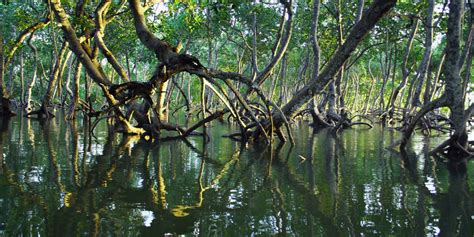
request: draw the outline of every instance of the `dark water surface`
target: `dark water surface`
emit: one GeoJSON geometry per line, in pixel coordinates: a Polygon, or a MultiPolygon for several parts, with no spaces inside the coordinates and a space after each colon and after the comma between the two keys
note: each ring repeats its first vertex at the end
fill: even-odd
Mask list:
{"type": "Polygon", "coordinates": [[[95,131],[96,138],[87,136],[85,123],[81,120],[74,126],[60,118],[44,123],[16,116],[9,121],[0,120],[1,165],[0,172],[0,236],[91,236],[160,236],[166,233],[211,236],[240,236],[286,234],[293,236],[387,236],[474,235],[474,163],[469,161],[467,174],[451,175],[444,164],[426,155],[427,151],[444,139],[438,138],[413,137],[412,151],[402,155],[388,151],[386,147],[399,137],[398,133],[380,128],[346,130],[336,139],[325,130],[313,135],[312,130],[303,124],[295,129],[296,145],[292,148],[289,143],[271,148],[262,145],[248,144],[244,146],[221,136],[233,130],[229,126],[216,123],[209,129],[210,142],[204,145],[202,137],[190,138],[188,142],[172,141],[153,144],[124,139],[119,135],[109,137],[103,123],[95,131]]]}

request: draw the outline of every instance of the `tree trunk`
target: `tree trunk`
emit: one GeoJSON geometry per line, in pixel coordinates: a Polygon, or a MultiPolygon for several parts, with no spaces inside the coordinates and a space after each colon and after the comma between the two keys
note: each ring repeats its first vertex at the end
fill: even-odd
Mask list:
{"type": "MultiPolygon", "coordinates": [[[[365,13],[362,18],[352,29],[343,45],[336,50],[336,51],[325,67],[319,75],[317,79],[313,79],[306,84],[308,85],[297,91],[290,101],[283,106],[282,111],[286,117],[291,117],[296,114],[303,104],[308,102],[313,97],[317,94],[321,93],[333,79],[348,58],[358,45],[375,25],[389,10],[395,6],[397,0],[375,0],[368,10],[365,13]]],[[[283,124],[284,118],[277,115],[273,120],[278,124],[283,124]]]]}
{"type": "MultiPolygon", "coordinates": [[[[380,98],[379,105],[379,109],[382,113],[384,112],[385,104],[385,91],[387,83],[390,77],[390,74],[393,63],[393,53],[394,49],[389,44],[388,34],[387,37],[385,54],[385,58],[384,63],[381,58],[381,65],[383,77],[382,81],[382,85],[380,89],[380,92],[378,97],[380,98]]],[[[382,119],[382,124],[385,124],[385,116],[383,116],[382,119]]]]}
{"type": "Polygon", "coordinates": [[[445,50],[446,54],[443,71],[445,76],[446,83],[444,95],[439,98],[428,103],[418,112],[405,133],[400,145],[401,149],[405,148],[410,137],[419,119],[425,114],[430,111],[443,106],[448,106],[451,112],[450,119],[455,131],[448,140],[435,150],[442,150],[447,147],[447,155],[450,161],[450,167],[458,171],[465,169],[465,158],[473,154],[466,150],[468,143],[468,137],[466,129],[466,124],[474,109],[474,104],[471,104],[468,110],[464,111],[464,101],[462,97],[463,93],[462,79],[460,75],[460,69],[461,65],[460,58],[460,50],[461,19],[463,8],[463,0],[452,0],[449,4],[449,15],[447,25],[447,41],[445,50]]]}
{"type": "Polygon", "coordinates": [[[3,48],[4,48],[3,41],[2,33],[0,31],[0,89],[2,97],[0,103],[1,104],[0,111],[0,115],[3,116],[10,116],[14,114],[11,110],[10,107],[10,101],[9,96],[4,85],[5,63],[3,48]]]}
{"type": "Polygon", "coordinates": [[[357,105],[359,101],[358,102],[359,94],[359,87],[360,83],[359,78],[356,74],[353,78],[353,80],[355,88],[354,96],[352,105],[351,106],[351,110],[358,111],[358,107],[357,105]]]}
{"type": "Polygon", "coordinates": [[[456,145],[466,148],[468,140],[466,128],[466,120],[464,112],[464,101],[462,95],[464,94],[463,90],[462,81],[460,74],[460,68],[461,64],[460,59],[461,18],[464,6],[462,0],[452,0],[449,5],[450,11],[449,13],[446,52],[446,61],[444,65],[444,72],[446,79],[445,91],[451,114],[450,118],[454,126],[455,131],[451,138],[453,142],[451,146],[448,154],[450,158],[455,159],[461,158],[460,156],[461,152],[456,145]]]}
{"type": "MultiPolygon", "coordinates": [[[[61,100],[61,106],[63,106],[66,104],[66,100],[69,98],[73,98],[73,91],[72,91],[70,86],[71,82],[71,78],[73,75],[73,71],[74,67],[73,66],[74,60],[73,58],[69,60],[68,65],[68,72],[66,81],[65,85],[65,89],[66,93],[60,98],[61,100]]],[[[66,61],[64,64],[66,65],[66,61]]]]}
{"type": "Polygon", "coordinates": [[[26,99],[25,111],[28,113],[32,111],[33,111],[33,107],[31,103],[32,99],[32,90],[36,82],[38,66],[37,67],[38,61],[38,57],[37,48],[33,45],[31,41],[33,37],[33,34],[31,34],[27,42],[28,45],[31,49],[33,53],[33,73],[32,78],[29,84],[28,83],[26,99]]]}
{"type": "MultiPolygon", "coordinates": [[[[255,80],[257,76],[259,70],[258,70],[257,51],[257,14],[255,10],[252,15],[252,36],[253,34],[252,43],[252,79],[250,80],[255,80]]],[[[256,0],[253,1],[254,7],[256,4],[256,0]]]]}
{"type": "Polygon", "coordinates": [[[411,32],[409,39],[408,39],[404,57],[402,62],[401,69],[402,75],[401,82],[393,91],[389,102],[390,106],[389,111],[389,118],[393,118],[395,108],[395,104],[398,96],[401,91],[406,87],[407,80],[410,73],[410,72],[407,65],[409,56],[411,52],[413,41],[418,30],[419,23],[419,19],[416,19],[411,32]]]}
{"type": "Polygon", "coordinates": [[[69,21],[68,16],[62,7],[59,0],[51,0],[51,5],[52,9],[56,15],[59,22],[64,33],[65,40],[70,44],[70,48],[74,53],[78,59],[84,66],[86,70],[91,77],[96,83],[108,86],[112,84],[99,69],[97,62],[93,61],[92,59],[82,46],[76,34],[69,21]]]}
{"type": "Polygon", "coordinates": [[[58,74],[57,85],[55,88],[53,95],[53,99],[54,99],[56,95],[59,99],[60,103],[62,103],[63,91],[63,80],[62,80],[66,67],[68,64],[67,62],[69,61],[71,54],[72,56],[72,51],[69,51],[64,58],[58,74]]]}
{"type": "Polygon", "coordinates": [[[72,120],[76,118],[76,109],[79,102],[80,96],[79,92],[80,86],[80,81],[82,68],[82,64],[78,61],[76,63],[75,69],[74,80],[74,84],[73,91],[71,99],[71,105],[70,103],[68,114],[66,118],[72,120]]]}
{"type": "Polygon", "coordinates": [[[434,77],[434,80],[432,88],[433,88],[432,92],[430,92],[428,100],[424,101],[425,105],[426,104],[435,98],[435,97],[441,90],[441,85],[438,85],[439,80],[445,60],[445,55],[446,57],[445,51],[444,51],[439,63],[436,73],[434,77]]]}
{"type": "Polygon", "coordinates": [[[285,32],[279,34],[280,37],[278,38],[274,49],[272,53],[272,58],[268,64],[256,77],[254,81],[257,85],[261,85],[265,80],[267,78],[271,75],[275,66],[281,61],[284,56],[290,41],[292,33],[293,15],[292,7],[291,5],[291,1],[279,1],[283,4],[284,8],[279,32],[285,32]],[[284,22],[287,18],[286,23],[284,22]]]}
{"type": "Polygon", "coordinates": [[[425,49],[422,61],[421,62],[417,71],[416,77],[413,81],[416,85],[415,91],[412,100],[412,107],[420,106],[421,102],[420,98],[423,84],[426,77],[428,67],[430,63],[431,57],[432,48],[433,34],[433,18],[434,4],[434,0],[428,0],[428,4],[427,15],[426,19],[424,23],[425,27],[425,49]]]}
{"type": "MultiPolygon", "coordinates": [[[[337,112],[336,107],[337,94],[336,93],[336,82],[334,81],[332,81],[329,85],[327,92],[327,98],[328,108],[327,112],[328,116],[329,117],[333,118],[335,120],[339,120],[340,118],[337,112]]],[[[341,74],[338,74],[338,78],[339,76],[341,74]]]]}
{"type": "Polygon", "coordinates": [[[371,79],[371,81],[368,94],[367,93],[366,99],[364,105],[363,113],[364,115],[367,114],[368,110],[370,109],[370,105],[369,101],[371,101],[371,97],[374,87],[376,79],[373,74],[371,68],[371,59],[369,59],[368,65],[368,69],[371,79]]]}
{"type": "Polygon", "coordinates": [[[20,55],[20,85],[21,89],[20,98],[20,105],[22,108],[25,104],[25,89],[24,74],[24,70],[25,64],[24,59],[24,55],[22,52],[20,55]]]}
{"type": "MultiPolygon", "coordinates": [[[[334,83],[336,89],[334,94],[335,100],[337,100],[338,105],[339,109],[339,113],[337,113],[341,115],[345,114],[345,96],[342,91],[341,89],[341,85],[342,81],[345,76],[345,67],[346,63],[344,63],[341,67],[341,68],[338,74],[334,83]]],[[[337,19],[338,25],[337,29],[338,33],[338,38],[339,48],[344,42],[343,32],[342,5],[341,0],[338,0],[337,11],[337,19]]]]}
{"type": "Polygon", "coordinates": [[[41,118],[47,118],[51,116],[52,115],[48,110],[48,108],[50,104],[54,94],[54,90],[57,85],[58,77],[59,79],[60,70],[64,57],[65,54],[68,49],[68,42],[64,41],[56,60],[56,61],[53,67],[52,65],[51,75],[46,93],[45,94],[42,101],[41,107],[38,112],[38,117],[41,118]]]}
{"type": "Polygon", "coordinates": [[[106,15],[109,8],[113,0],[104,0],[98,5],[96,12],[95,22],[96,26],[96,33],[95,35],[96,41],[102,53],[115,70],[120,76],[123,82],[129,82],[129,77],[125,70],[120,64],[116,58],[106,45],[103,39],[105,31],[105,27],[107,23],[106,15]]]}
{"type": "Polygon", "coordinates": [[[281,66],[280,83],[279,88],[280,86],[280,91],[279,96],[277,102],[278,105],[281,105],[284,101],[285,83],[287,76],[287,60],[286,56],[285,56],[282,61],[281,66]]]}
{"type": "Polygon", "coordinates": [[[472,82],[471,71],[474,49],[474,3],[472,3],[470,13],[470,23],[471,25],[467,40],[465,42],[463,53],[462,53],[460,62],[464,66],[461,66],[462,70],[461,75],[463,79],[463,92],[464,90],[463,100],[466,100],[466,96],[468,84],[471,80],[472,82]]]}

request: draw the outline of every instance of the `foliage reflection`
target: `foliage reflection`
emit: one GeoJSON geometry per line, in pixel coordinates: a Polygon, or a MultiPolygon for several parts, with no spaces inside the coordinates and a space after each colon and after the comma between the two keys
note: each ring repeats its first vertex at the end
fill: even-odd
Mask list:
{"type": "Polygon", "coordinates": [[[431,141],[417,139],[414,144],[424,144],[407,152],[399,153],[384,149],[400,135],[382,128],[370,130],[349,130],[336,137],[324,130],[315,134],[303,125],[297,132],[297,146],[288,145],[239,144],[220,137],[225,127],[218,125],[208,128],[209,144],[198,137],[189,140],[148,143],[135,141],[133,137],[107,133],[106,127],[102,127],[96,137],[90,135],[88,121],[65,122],[59,117],[43,123],[27,120],[18,116],[10,120],[0,120],[1,165],[0,170],[0,204],[3,212],[0,218],[0,233],[7,235],[60,235],[66,233],[73,235],[158,235],[167,233],[215,235],[234,234],[292,234],[308,236],[324,234],[332,236],[369,234],[432,235],[474,235],[473,182],[467,177],[472,176],[474,166],[468,162],[468,173],[452,175],[444,164],[427,155],[431,141]]]}

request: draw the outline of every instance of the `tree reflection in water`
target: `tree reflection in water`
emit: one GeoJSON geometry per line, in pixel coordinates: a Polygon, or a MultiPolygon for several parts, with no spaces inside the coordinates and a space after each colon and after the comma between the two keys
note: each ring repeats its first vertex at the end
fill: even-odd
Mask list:
{"type": "Polygon", "coordinates": [[[390,151],[384,148],[400,135],[382,128],[370,130],[348,130],[336,137],[329,131],[322,130],[314,134],[304,125],[296,132],[297,144],[293,147],[288,144],[275,144],[268,146],[261,144],[240,144],[220,137],[222,131],[229,128],[216,124],[207,130],[211,140],[207,144],[199,137],[181,141],[166,141],[150,143],[137,141],[133,138],[107,132],[106,125],[99,125],[96,137],[90,135],[88,121],[66,122],[60,118],[39,122],[17,117],[10,120],[0,120],[0,162],[0,204],[2,211],[0,218],[0,233],[7,235],[116,235],[133,236],[137,235],[188,234],[217,235],[284,234],[309,236],[322,234],[331,236],[371,234],[426,235],[431,234],[472,236],[474,232],[473,182],[468,178],[473,172],[472,161],[467,164],[467,173],[454,175],[450,173],[443,163],[427,155],[432,141],[415,137],[414,149],[401,153],[390,151]]]}

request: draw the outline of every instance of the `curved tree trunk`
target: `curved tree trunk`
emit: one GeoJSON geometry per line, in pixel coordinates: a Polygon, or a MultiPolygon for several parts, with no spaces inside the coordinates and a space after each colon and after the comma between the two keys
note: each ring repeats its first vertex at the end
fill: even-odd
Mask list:
{"type": "Polygon", "coordinates": [[[68,16],[62,7],[59,0],[51,0],[51,5],[52,9],[56,15],[59,22],[64,33],[65,39],[69,43],[71,51],[73,51],[77,58],[83,65],[88,73],[95,82],[102,85],[108,86],[113,85],[99,69],[97,63],[92,60],[91,55],[87,53],[82,46],[80,41],[70,23],[68,19],[68,16]]]}
{"type": "Polygon", "coordinates": [[[96,27],[95,39],[97,43],[99,48],[104,56],[105,56],[107,60],[112,66],[124,82],[130,81],[127,73],[110,50],[107,47],[103,39],[105,31],[105,27],[107,22],[106,15],[112,1],[113,0],[103,0],[97,8],[95,21],[96,27]]]}
{"type": "Polygon", "coordinates": [[[292,33],[293,16],[293,12],[291,7],[291,0],[288,2],[282,1],[280,2],[284,5],[284,9],[282,19],[283,17],[280,27],[280,32],[283,31],[283,27],[285,28],[284,33],[279,35],[281,36],[278,40],[277,38],[276,49],[275,47],[276,52],[272,54],[273,56],[269,63],[256,77],[254,81],[257,85],[260,85],[271,75],[274,68],[282,59],[286,51],[290,41],[292,33]],[[287,18],[286,23],[283,19],[287,18]]]}
{"type": "MultiPolygon", "coordinates": [[[[338,48],[323,70],[322,70],[317,79],[312,79],[301,89],[296,92],[289,102],[282,107],[282,111],[286,117],[291,117],[297,113],[304,103],[306,103],[317,94],[321,93],[333,79],[345,62],[356,48],[358,45],[375,25],[387,12],[395,6],[397,0],[376,0],[365,13],[362,18],[351,30],[343,45],[338,48]]],[[[283,124],[284,119],[282,115],[277,115],[273,117],[276,124],[283,124]]]]}

